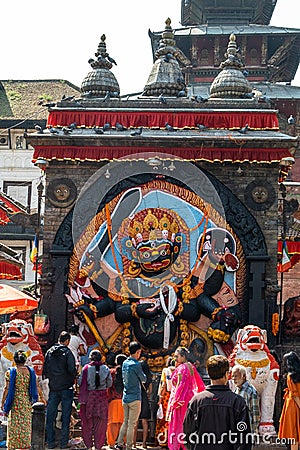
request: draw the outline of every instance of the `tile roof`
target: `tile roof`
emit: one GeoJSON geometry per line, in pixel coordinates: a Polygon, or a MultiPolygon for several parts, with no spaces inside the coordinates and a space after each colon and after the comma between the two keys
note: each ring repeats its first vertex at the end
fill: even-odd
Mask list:
{"type": "MultiPolygon", "coordinates": [[[[295,28],[279,27],[268,25],[249,24],[233,25],[225,25],[198,25],[174,29],[175,38],[182,35],[229,35],[233,32],[236,36],[241,35],[262,34],[273,35],[300,35],[300,28],[295,28]]],[[[160,37],[162,31],[150,33],[154,36],[158,35],[160,37]]]]}
{"type": "MultiPolygon", "coordinates": [[[[261,91],[264,94],[271,99],[276,100],[284,99],[296,100],[300,99],[300,86],[294,86],[283,83],[257,82],[252,81],[251,86],[257,90],[261,91]]],[[[206,98],[210,96],[210,91],[211,83],[206,83],[202,82],[204,83],[195,84],[191,87],[189,87],[189,95],[200,95],[206,98]]]]}
{"type": "Polygon", "coordinates": [[[46,119],[48,114],[48,108],[44,108],[38,104],[42,101],[45,103],[60,101],[63,95],[68,96],[74,95],[79,97],[80,88],[65,80],[60,80],[50,79],[48,80],[0,80],[0,119],[16,119],[33,118],[36,120],[46,119]]]}
{"type": "Polygon", "coordinates": [[[21,259],[21,255],[20,252],[18,252],[12,249],[4,244],[0,242],[0,261],[3,262],[7,262],[13,264],[18,267],[21,267],[25,265],[21,259]]]}
{"type": "Polygon", "coordinates": [[[26,207],[19,202],[8,195],[1,191],[0,192],[0,207],[4,210],[5,210],[9,213],[17,212],[21,212],[26,213],[26,207]]]}

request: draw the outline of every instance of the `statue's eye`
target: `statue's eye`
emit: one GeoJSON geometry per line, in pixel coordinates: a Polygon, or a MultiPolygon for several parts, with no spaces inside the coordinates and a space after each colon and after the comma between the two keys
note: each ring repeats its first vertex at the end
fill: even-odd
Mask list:
{"type": "Polygon", "coordinates": [[[151,255],[150,252],[144,252],[142,255],[143,259],[149,259],[151,255]]]}
{"type": "Polygon", "coordinates": [[[165,250],[161,250],[160,253],[161,256],[166,256],[167,255],[167,251],[165,250]]]}

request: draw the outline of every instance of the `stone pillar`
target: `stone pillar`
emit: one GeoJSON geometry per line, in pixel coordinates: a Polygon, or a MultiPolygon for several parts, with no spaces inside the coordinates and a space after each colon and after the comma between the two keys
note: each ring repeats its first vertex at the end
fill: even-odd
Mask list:
{"type": "Polygon", "coordinates": [[[66,330],[67,322],[67,300],[65,296],[67,283],[68,268],[70,255],[71,254],[70,250],[60,249],[54,249],[50,251],[52,261],[53,275],[52,279],[53,285],[51,294],[46,299],[44,296],[43,307],[44,311],[48,314],[50,321],[50,333],[48,345],[52,345],[56,342],[61,331],[66,330]]]}
{"type": "Polygon", "coordinates": [[[264,329],[266,324],[265,317],[265,300],[264,296],[265,284],[265,267],[266,261],[270,258],[267,256],[250,256],[246,258],[249,262],[249,305],[249,324],[256,325],[264,329]]]}
{"type": "Polygon", "coordinates": [[[40,402],[35,402],[32,407],[32,427],[31,446],[31,450],[45,450],[45,416],[46,406],[40,402]]]}

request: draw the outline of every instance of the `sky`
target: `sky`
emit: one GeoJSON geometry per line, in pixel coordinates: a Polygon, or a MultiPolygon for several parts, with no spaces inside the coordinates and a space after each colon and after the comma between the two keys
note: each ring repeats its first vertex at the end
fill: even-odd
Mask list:
{"type": "MultiPolygon", "coordinates": [[[[106,35],[107,52],[118,62],[112,70],[118,80],[122,95],[142,91],[146,83],[153,64],[151,45],[147,30],[160,31],[164,29],[166,18],[170,16],[172,28],[180,28],[181,0],[88,0],[84,2],[71,0],[53,0],[48,4],[39,0],[1,0],[1,14],[0,41],[1,45],[0,80],[65,79],[80,87],[84,78],[91,69],[88,60],[94,57],[102,34],[106,35]]],[[[270,25],[300,29],[299,0],[278,0],[270,25]]],[[[292,84],[300,86],[300,69],[292,84]]]]}

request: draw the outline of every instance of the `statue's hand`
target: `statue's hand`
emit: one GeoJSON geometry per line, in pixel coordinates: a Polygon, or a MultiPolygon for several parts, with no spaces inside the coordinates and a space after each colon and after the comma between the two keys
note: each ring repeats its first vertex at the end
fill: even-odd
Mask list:
{"type": "Polygon", "coordinates": [[[233,333],[238,327],[240,323],[240,311],[239,304],[230,308],[216,308],[212,315],[213,321],[210,326],[208,330],[208,334],[210,338],[216,342],[222,343],[226,343],[230,338],[233,333]]]}
{"type": "Polygon", "coordinates": [[[229,253],[224,256],[225,265],[226,269],[229,271],[235,271],[237,270],[239,266],[239,262],[238,258],[234,255],[230,253],[229,253]]]}
{"type": "Polygon", "coordinates": [[[142,303],[137,305],[136,311],[139,317],[146,318],[153,318],[157,315],[160,310],[160,306],[155,303],[142,303]]]}
{"type": "Polygon", "coordinates": [[[74,309],[74,313],[78,318],[80,321],[85,322],[86,322],[86,316],[90,319],[92,320],[94,317],[94,313],[91,308],[91,304],[87,303],[83,298],[82,300],[78,302],[73,304],[74,309]]]}

